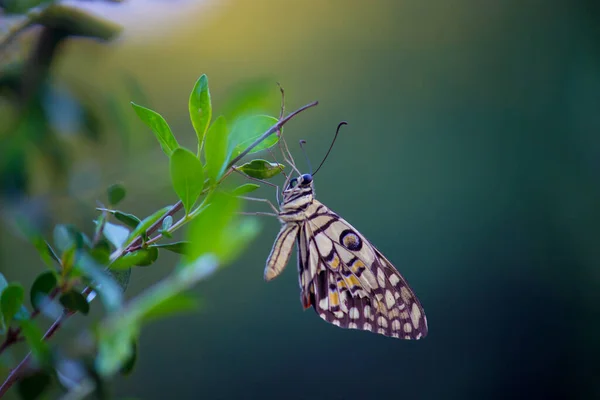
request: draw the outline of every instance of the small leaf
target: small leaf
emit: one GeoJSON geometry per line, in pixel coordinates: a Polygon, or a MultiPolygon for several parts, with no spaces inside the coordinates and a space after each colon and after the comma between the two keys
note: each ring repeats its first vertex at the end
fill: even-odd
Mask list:
{"type": "Polygon", "coordinates": [[[106,222],[103,230],[103,234],[105,237],[115,248],[120,249],[122,248],[130,234],[129,230],[122,226],[106,222]]]}
{"type": "Polygon", "coordinates": [[[132,228],[136,228],[139,223],[141,222],[139,218],[132,214],[122,212],[118,210],[113,210],[102,208],[97,208],[97,210],[109,213],[115,216],[115,218],[124,224],[132,228]]]}
{"type": "Polygon", "coordinates": [[[209,89],[207,76],[204,73],[197,81],[190,95],[188,102],[190,118],[198,139],[198,158],[200,155],[200,149],[205,137],[206,132],[212,117],[212,111],[211,98],[209,89]]]}
{"type": "Polygon", "coordinates": [[[162,231],[166,231],[171,227],[173,223],[173,219],[172,216],[168,215],[170,216],[165,217],[162,224],[162,231]]]}
{"type": "Polygon", "coordinates": [[[41,398],[41,395],[50,387],[51,383],[51,377],[49,373],[45,371],[39,371],[32,374],[26,376],[19,380],[17,389],[22,400],[35,400],[41,398]]]}
{"type": "Polygon", "coordinates": [[[74,312],[80,312],[84,315],[88,315],[90,307],[86,299],[79,291],[73,289],[61,295],[59,299],[60,303],[68,310],[74,312]]]}
{"type": "Polygon", "coordinates": [[[47,343],[43,339],[42,331],[39,328],[32,320],[20,320],[19,324],[21,331],[35,358],[39,362],[43,365],[47,365],[49,363],[51,356],[50,350],[47,343]]]}
{"type": "Polygon", "coordinates": [[[159,254],[158,249],[157,249],[153,247],[149,247],[145,249],[141,249],[141,250],[145,250],[145,253],[146,257],[140,261],[135,264],[135,265],[140,266],[148,266],[154,263],[157,259],[159,254]]]}
{"type": "Polygon", "coordinates": [[[199,308],[199,303],[197,299],[184,293],[179,293],[165,300],[146,311],[143,316],[143,321],[147,323],[147,322],[159,319],[176,314],[195,311],[199,308]]]}
{"type": "Polygon", "coordinates": [[[192,153],[188,149],[180,148],[173,152],[170,161],[170,169],[172,185],[179,198],[183,203],[187,215],[200,195],[204,186],[204,174],[203,167],[199,159],[192,153]]]}
{"type": "Polygon", "coordinates": [[[120,369],[120,373],[125,376],[128,376],[133,370],[135,366],[137,360],[137,356],[138,350],[137,341],[134,339],[131,344],[131,352],[130,356],[123,364],[120,369]]]}
{"type": "Polygon", "coordinates": [[[30,300],[32,305],[35,309],[39,309],[40,305],[47,297],[57,286],[57,278],[55,272],[50,270],[43,272],[37,276],[32,285],[30,291],[30,300]]]}
{"type": "Polygon", "coordinates": [[[136,228],[139,224],[141,222],[139,218],[132,214],[126,213],[116,210],[116,211],[112,212],[116,219],[128,226],[132,228],[136,228]]]}
{"type": "Polygon", "coordinates": [[[17,224],[21,231],[34,246],[38,252],[43,262],[49,267],[53,267],[52,258],[57,262],[59,262],[58,258],[51,247],[44,239],[40,232],[30,223],[26,219],[22,218],[17,218],[17,224]]]}
{"type": "Polygon", "coordinates": [[[95,291],[100,294],[100,297],[107,311],[112,312],[121,308],[123,301],[123,292],[120,285],[113,278],[108,271],[104,270],[103,266],[99,265],[93,258],[84,252],[81,252],[77,258],[77,263],[75,267],[85,276],[92,281],[91,284],[95,291]]]}
{"type": "Polygon", "coordinates": [[[152,245],[148,247],[155,248],[169,250],[169,251],[180,254],[185,254],[187,244],[188,246],[190,242],[183,241],[179,241],[179,242],[160,244],[152,245]]]}
{"type": "Polygon", "coordinates": [[[114,206],[121,202],[125,197],[126,196],[126,192],[125,187],[121,184],[112,184],[107,190],[107,191],[109,202],[112,206],[114,206]]]}
{"type": "Polygon", "coordinates": [[[158,250],[152,246],[148,248],[144,248],[128,253],[117,259],[110,265],[110,270],[119,270],[128,269],[134,266],[146,266],[150,265],[155,262],[158,257],[158,250]]]}
{"type": "Polygon", "coordinates": [[[125,243],[129,244],[139,236],[145,234],[146,230],[158,220],[164,216],[173,206],[166,206],[147,217],[139,223],[137,227],[131,232],[125,243]]]}
{"type": "MultiPolygon", "coordinates": [[[[238,118],[235,122],[231,131],[229,144],[228,148],[232,158],[236,157],[252,144],[263,134],[279,121],[276,118],[265,115],[253,115],[238,118]]],[[[279,138],[276,132],[274,132],[255,147],[248,153],[251,154],[271,147],[277,143],[279,138]]]]}
{"type": "MultiPolygon", "coordinates": [[[[3,334],[2,335],[6,333],[6,328],[7,328],[5,323],[3,314],[0,308],[0,334],[3,334]]],[[[2,273],[0,273],[0,294],[2,293],[4,289],[8,286],[8,283],[2,273]]]]}
{"type": "Polygon", "coordinates": [[[171,156],[175,149],[179,148],[179,145],[168,124],[162,116],[154,111],[131,102],[132,105],[137,115],[153,132],[158,140],[163,151],[167,156],[171,156]]]}
{"type": "Polygon", "coordinates": [[[131,268],[127,269],[121,270],[112,270],[110,269],[107,271],[113,278],[118,284],[122,290],[122,292],[125,292],[129,284],[131,273],[131,268]]]}
{"type": "Polygon", "coordinates": [[[60,224],[55,226],[53,233],[54,244],[58,249],[61,254],[68,249],[74,247],[81,248],[83,245],[82,236],[77,234],[80,233],[71,225],[60,224]]]}
{"type": "Polygon", "coordinates": [[[206,135],[205,151],[205,155],[207,174],[208,178],[214,183],[221,177],[227,163],[227,157],[228,137],[229,133],[226,121],[223,116],[219,116],[211,126],[206,135]]]}
{"type": "Polygon", "coordinates": [[[131,344],[136,337],[139,329],[137,320],[120,318],[114,328],[109,325],[109,328],[100,329],[98,333],[98,353],[95,360],[95,368],[98,374],[103,377],[108,377],[119,371],[126,362],[132,357],[133,351],[131,344]]]}
{"type": "Polygon", "coordinates": [[[8,285],[8,283],[3,274],[0,271],[0,294],[8,285]]]}
{"type": "Polygon", "coordinates": [[[282,172],[284,168],[283,164],[276,163],[272,163],[268,161],[261,159],[255,159],[236,168],[252,178],[261,179],[269,179],[273,177],[282,172]]]}
{"type": "Polygon", "coordinates": [[[0,296],[0,309],[2,313],[5,323],[8,326],[19,311],[23,303],[24,299],[24,290],[22,286],[16,283],[12,283],[5,287],[0,296]]]}

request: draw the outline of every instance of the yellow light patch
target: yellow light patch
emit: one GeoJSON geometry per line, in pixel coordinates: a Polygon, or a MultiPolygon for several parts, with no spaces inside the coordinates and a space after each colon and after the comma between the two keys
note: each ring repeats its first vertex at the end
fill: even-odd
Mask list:
{"type": "Polygon", "coordinates": [[[338,290],[348,289],[347,285],[346,285],[345,281],[342,280],[342,281],[337,282],[338,290]]]}
{"type": "Polygon", "coordinates": [[[353,275],[345,279],[350,282],[351,285],[354,286],[361,287],[360,281],[353,275]]]}
{"type": "Polygon", "coordinates": [[[329,295],[329,301],[330,307],[335,306],[339,306],[339,294],[336,292],[330,292],[329,295]]]}
{"type": "Polygon", "coordinates": [[[357,260],[352,264],[351,269],[354,274],[358,274],[360,271],[365,269],[365,265],[361,260],[357,260]]]}
{"type": "Polygon", "coordinates": [[[338,268],[340,264],[340,260],[337,254],[335,254],[333,259],[329,264],[330,268],[335,269],[337,269],[338,268]]]}

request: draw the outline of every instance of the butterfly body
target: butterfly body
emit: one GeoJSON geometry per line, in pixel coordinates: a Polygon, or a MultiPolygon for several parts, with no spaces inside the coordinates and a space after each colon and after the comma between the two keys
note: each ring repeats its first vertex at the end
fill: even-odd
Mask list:
{"type": "Polygon", "coordinates": [[[314,198],[313,180],[309,173],[291,180],[284,192],[278,216],[282,226],[268,259],[265,271],[265,280],[271,280],[278,276],[289,261],[295,243],[297,247],[297,258],[301,299],[304,308],[313,307],[321,318],[339,327],[370,331],[387,336],[406,339],[419,339],[427,335],[427,321],[421,304],[404,279],[391,263],[361,234],[349,223],[314,198]]]}

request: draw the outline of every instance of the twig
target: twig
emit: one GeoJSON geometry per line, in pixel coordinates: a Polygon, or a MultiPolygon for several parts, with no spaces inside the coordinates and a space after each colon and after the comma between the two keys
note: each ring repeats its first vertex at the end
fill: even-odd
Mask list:
{"type": "MultiPolygon", "coordinates": [[[[284,118],[281,119],[258,138],[247,148],[230,162],[227,167],[227,173],[223,176],[227,176],[234,165],[269,136],[278,131],[290,120],[300,113],[307,109],[318,105],[318,101],[314,101],[294,111],[284,118]]],[[[162,226],[162,221],[168,216],[172,216],[183,207],[183,203],[179,200],[167,213],[157,220],[154,224],[150,226],[146,232],[146,236],[148,237],[162,226]]],[[[122,254],[128,253],[135,249],[137,250],[142,242],[142,237],[140,236],[133,241],[123,252],[122,254]]],[[[151,239],[154,241],[163,236],[160,233],[158,236],[151,239]]]]}
{"type": "MultiPolygon", "coordinates": [[[[6,392],[21,378],[25,370],[28,366],[31,356],[32,352],[29,352],[19,364],[13,369],[0,387],[0,397],[3,397],[6,392]]],[[[50,327],[43,336],[42,340],[47,340],[51,338],[60,328],[63,322],[69,317],[75,313],[70,311],[65,311],[50,327]]]]}

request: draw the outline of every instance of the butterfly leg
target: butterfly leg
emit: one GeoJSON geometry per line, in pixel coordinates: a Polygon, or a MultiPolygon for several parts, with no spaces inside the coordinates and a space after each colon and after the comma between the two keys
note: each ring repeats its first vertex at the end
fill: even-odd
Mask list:
{"type": "Polygon", "coordinates": [[[277,217],[278,215],[274,213],[262,212],[238,212],[238,214],[244,215],[248,215],[255,216],[257,215],[262,216],[277,217]]]}
{"type": "Polygon", "coordinates": [[[261,202],[267,203],[275,212],[275,214],[273,215],[277,216],[278,214],[278,209],[267,199],[250,197],[242,196],[239,197],[245,200],[261,202]]]}

